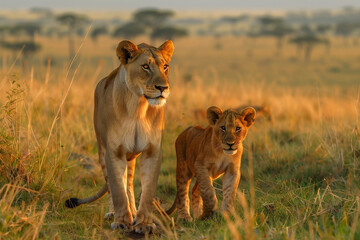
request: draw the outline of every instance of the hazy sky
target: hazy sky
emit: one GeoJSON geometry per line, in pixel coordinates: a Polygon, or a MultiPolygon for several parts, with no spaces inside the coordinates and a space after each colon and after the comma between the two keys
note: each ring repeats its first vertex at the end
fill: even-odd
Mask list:
{"type": "Polygon", "coordinates": [[[11,9],[27,9],[33,7],[45,7],[62,10],[97,10],[130,10],[147,7],[154,7],[178,10],[261,10],[285,10],[290,9],[294,10],[299,9],[337,9],[346,6],[351,6],[360,7],[360,0],[126,0],[128,1],[120,0],[0,0],[0,10],[11,9]]]}

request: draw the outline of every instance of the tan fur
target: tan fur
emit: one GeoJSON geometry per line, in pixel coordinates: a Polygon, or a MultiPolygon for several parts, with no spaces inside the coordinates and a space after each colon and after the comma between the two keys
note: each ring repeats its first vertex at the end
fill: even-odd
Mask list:
{"type": "Polygon", "coordinates": [[[173,206],[166,212],[171,215],[177,208],[179,212],[178,218],[190,221],[192,220],[189,209],[189,201],[188,192],[190,183],[192,178],[196,176],[196,182],[192,190],[192,205],[193,213],[195,218],[207,218],[211,216],[217,208],[217,200],[214,189],[212,185],[213,180],[223,175],[223,200],[221,210],[230,212],[233,211],[236,192],[240,178],[240,173],[241,157],[243,149],[242,143],[247,134],[248,130],[255,120],[256,111],[250,107],[243,109],[240,113],[235,110],[227,110],[224,112],[220,109],[216,107],[210,107],[207,111],[207,117],[210,125],[205,129],[201,127],[190,127],[181,133],[178,137],[175,144],[176,148],[177,162],[176,176],[177,194],[173,206]]]}
{"type": "Polygon", "coordinates": [[[162,131],[164,127],[164,110],[163,106],[169,94],[168,70],[167,65],[171,58],[174,48],[172,42],[168,41],[158,48],[145,44],[136,45],[129,41],[121,41],[116,49],[121,65],[98,83],[95,93],[94,124],[98,143],[99,159],[111,196],[109,200],[110,212],[106,216],[111,216],[111,211],[114,211],[114,221],[112,228],[121,227],[128,231],[133,230],[133,224],[136,232],[143,233],[151,231],[152,221],[152,199],[154,198],[161,160],[161,149],[162,131]],[[140,153],[144,153],[140,163],[141,187],[141,197],[138,210],[136,210],[133,187],[133,180],[136,158],[140,153]]]}

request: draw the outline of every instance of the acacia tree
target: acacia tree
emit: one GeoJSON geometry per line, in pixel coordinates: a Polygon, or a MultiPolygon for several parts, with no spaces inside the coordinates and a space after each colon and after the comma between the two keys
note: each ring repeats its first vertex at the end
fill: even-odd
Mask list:
{"type": "MultiPolygon", "coordinates": [[[[332,28],[333,27],[329,24],[319,24],[321,25],[317,25],[315,30],[318,35],[325,39],[325,37],[332,28]]],[[[330,39],[327,39],[324,43],[326,46],[326,54],[329,54],[331,49],[331,44],[330,39]]]]}
{"type": "Polygon", "coordinates": [[[167,21],[174,15],[174,12],[169,10],[149,9],[143,9],[135,12],[131,21],[120,26],[115,29],[112,35],[115,37],[133,38],[143,34],[148,34],[153,41],[160,38],[172,39],[176,37],[186,36],[188,33],[186,29],[181,28],[167,25],[167,21]]]}
{"type": "Polygon", "coordinates": [[[332,28],[333,27],[329,24],[320,24],[316,26],[316,32],[320,34],[327,34],[332,28]]]}
{"type": "Polygon", "coordinates": [[[306,61],[309,61],[311,57],[312,52],[314,47],[315,46],[319,44],[329,44],[329,42],[327,39],[318,37],[316,34],[312,33],[308,34],[302,34],[295,37],[290,40],[290,42],[297,45],[299,49],[304,49],[304,57],[306,61]]]}
{"type": "Polygon", "coordinates": [[[128,38],[128,39],[136,37],[145,33],[146,31],[146,29],[143,24],[136,22],[130,22],[116,28],[113,33],[113,36],[116,37],[121,37],[128,38]]]}
{"type": "Polygon", "coordinates": [[[5,26],[0,26],[0,41],[2,41],[6,38],[5,37],[9,30],[9,28],[5,26]]]}
{"type": "Polygon", "coordinates": [[[0,46],[5,49],[12,51],[12,52],[15,57],[17,53],[22,49],[22,53],[24,57],[23,61],[23,66],[24,70],[28,70],[28,65],[29,59],[30,57],[41,49],[41,46],[38,44],[32,41],[15,41],[17,42],[2,41],[1,43],[0,41],[0,46]]]}
{"type": "Polygon", "coordinates": [[[348,38],[352,35],[354,31],[360,28],[360,24],[348,22],[341,22],[336,25],[335,32],[336,34],[342,36],[344,40],[345,44],[346,43],[348,38]]]}
{"type": "Polygon", "coordinates": [[[182,37],[184,37],[188,35],[188,31],[185,29],[175,27],[171,26],[165,26],[163,27],[155,28],[152,33],[151,36],[152,39],[166,39],[171,40],[175,38],[182,37]]]}
{"type": "Polygon", "coordinates": [[[152,30],[164,24],[170,18],[174,16],[174,12],[170,10],[149,9],[142,9],[137,11],[136,11],[133,16],[134,21],[140,23],[141,23],[145,26],[149,27],[152,30]]]}
{"type": "Polygon", "coordinates": [[[77,14],[73,13],[63,13],[65,14],[58,15],[56,18],[57,22],[67,27],[67,31],[69,48],[69,59],[72,59],[75,54],[74,37],[75,33],[84,25],[88,22],[88,18],[84,15],[77,14]]]}
{"type": "Polygon", "coordinates": [[[281,52],[283,44],[284,38],[288,35],[292,33],[293,33],[293,29],[290,26],[286,25],[284,19],[279,17],[265,16],[258,19],[261,25],[260,30],[260,34],[262,35],[275,37],[277,40],[277,46],[278,52],[281,52]]]}
{"type": "Polygon", "coordinates": [[[249,18],[248,17],[247,15],[241,15],[239,16],[226,16],[221,18],[221,21],[225,22],[230,24],[232,29],[232,33],[235,37],[236,33],[236,27],[238,23],[243,21],[249,18]]]}
{"type": "Polygon", "coordinates": [[[3,41],[1,43],[0,42],[1,46],[9,50],[14,52],[14,55],[23,48],[23,54],[26,58],[35,53],[41,49],[41,46],[38,44],[31,41],[27,41],[11,42],[3,41]]]}
{"type": "MultiPolygon", "coordinates": [[[[149,9],[143,9],[134,13],[133,17],[134,21],[135,22],[143,25],[150,35],[151,40],[155,40],[161,31],[163,34],[163,29],[164,31],[168,20],[175,15],[173,11],[169,10],[149,9]]],[[[171,30],[174,32],[174,29],[171,30]]]]}
{"type": "Polygon", "coordinates": [[[10,34],[15,35],[17,35],[23,33],[29,36],[31,42],[34,42],[36,33],[40,32],[41,28],[42,27],[38,24],[34,23],[21,23],[9,28],[9,30],[10,34]]]}
{"type": "Polygon", "coordinates": [[[99,36],[108,34],[108,28],[105,26],[97,26],[99,27],[95,27],[91,32],[90,35],[93,40],[93,41],[97,41],[97,39],[99,36]]]}

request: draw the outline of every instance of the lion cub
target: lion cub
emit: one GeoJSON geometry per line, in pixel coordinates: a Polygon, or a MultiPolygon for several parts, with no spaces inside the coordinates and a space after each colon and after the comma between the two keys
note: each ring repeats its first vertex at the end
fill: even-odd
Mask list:
{"type": "Polygon", "coordinates": [[[220,108],[214,106],[207,109],[207,118],[210,125],[205,129],[199,126],[195,127],[189,127],[179,135],[175,143],[177,159],[176,179],[177,191],[176,198],[171,208],[165,212],[169,215],[179,210],[178,218],[192,221],[189,209],[189,199],[188,192],[190,183],[192,178],[196,176],[196,182],[192,190],[192,206],[194,217],[204,219],[210,217],[217,208],[218,203],[213,185],[213,180],[224,174],[223,185],[223,199],[221,211],[233,212],[236,193],[240,178],[240,168],[243,149],[242,143],[246,136],[249,129],[255,120],[256,112],[254,108],[248,107],[239,112],[230,109],[223,112],[220,108]]]}

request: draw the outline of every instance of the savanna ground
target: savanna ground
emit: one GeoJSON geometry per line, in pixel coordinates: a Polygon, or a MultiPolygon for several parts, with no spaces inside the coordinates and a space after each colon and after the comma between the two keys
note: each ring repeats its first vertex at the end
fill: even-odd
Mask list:
{"type": "MultiPolygon", "coordinates": [[[[211,220],[186,223],[175,223],[156,214],[163,226],[161,235],[153,235],[153,238],[184,239],[262,239],[360,239],[359,213],[360,209],[359,159],[360,155],[359,111],[360,45],[347,44],[341,39],[333,38],[330,50],[322,46],[316,46],[311,61],[306,61],[298,54],[295,46],[286,43],[281,53],[276,50],[274,39],[224,38],[219,39],[192,37],[176,40],[170,78],[172,91],[166,107],[166,124],[163,143],[163,159],[157,189],[157,195],[163,208],[167,209],[173,202],[176,193],[175,180],[176,159],[174,145],[177,135],[190,125],[206,125],[205,119],[195,119],[193,111],[214,105],[224,108],[235,107],[246,104],[253,105],[267,104],[272,110],[272,121],[259,118],[251,129],[245,142],[241,168],[242,176],[238,190],[239,194],[234,215],[227,219],[218,214],[211,220]]],[[[63,202],[70,196],[84,197],[95,193],[104,182],[101,171],[97,164],[97,149],[92,120],[94,88],[98,81],[119,64],[115,56],[115,48],[120,39],[101,38],[95,43],[86,38],[83,44],[78,38],[79,53],[72,63],[67,59],[66,39],[40,39],[42,51],[24,63],[24,58],[19,52],[17,61],[11,52],[1,51],[0,90],[1,115],[0,134],[0,239],[103,239],[124,237],[120,231],[110,231],[110,223],[102,218],[107,210],[107,198],[73,209],[66,209],[63,202]]],[[[221,178],[214,183],[220,204],[222,199],[221,178]]],[[[137,174],[135,180],[135,195],[138,202],[140,194],[140,182],[137,174]]],[[[145,39],[133,39],[138,44],[145,39]]]]}

